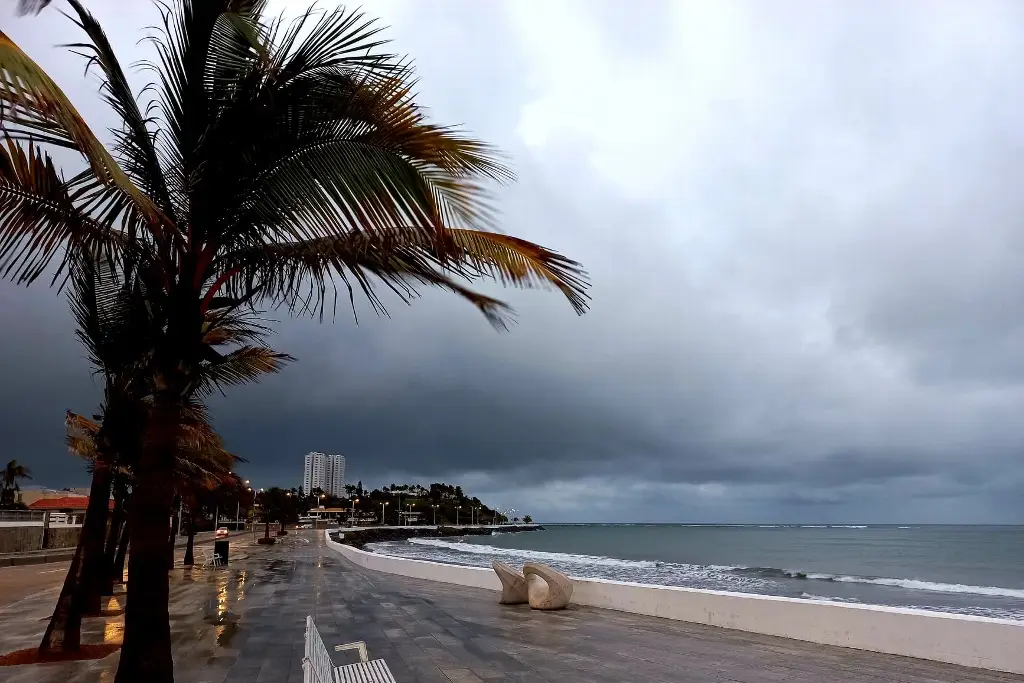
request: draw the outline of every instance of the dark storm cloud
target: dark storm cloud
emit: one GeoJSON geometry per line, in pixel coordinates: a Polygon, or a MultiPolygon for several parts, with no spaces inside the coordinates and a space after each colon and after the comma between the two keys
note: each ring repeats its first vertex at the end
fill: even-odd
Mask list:
{"type": "MultiPolygon", "coordinates": [[[[312,449],[346,453],[351,477],[373,486],[404,480],[461,482],[472,494],[546,518],[660,521],[1022,521],[1024,365],[1024,230],[1021,194],[1024,92],[1015,68],[1024,57],[1019,7],[1013,3],[904,3],[881,11],[849,3],[654,3],[643,14],[614,2],[417,3],[391,0],[368,4],[420,66],[422,99],[441,122],[459,122],[509,152],[521,182],[498,192],[505,230],[579,258],[593,275],[593,310],[580,319],[555,294],[503,292],[520,312],[520,325],[498,335],[469,307],[436,291],[380,320],[362,308],[358,327],[343,310],[334,325],[281,319],[272,344],[300,359],[281,375],[212,402],[218,425],[259,484],[297,484],[302,454],[312,449]]],[[[59,296],[0,286],[7,361],[1,371],[7,444],[52,484],[82,481],[60,446],[59,418],[67,406],[88,413],[97,398],[59,296]]],[[[78,61],[48,47],[74,38],[68,29],[33,31],[40,21],[2,19],[4,28],[43,60],[97,128],[110,123],[78,61]]],[[[118,47],[130,52],[150,10],[95,0],[94,6],[118,47]]]]}

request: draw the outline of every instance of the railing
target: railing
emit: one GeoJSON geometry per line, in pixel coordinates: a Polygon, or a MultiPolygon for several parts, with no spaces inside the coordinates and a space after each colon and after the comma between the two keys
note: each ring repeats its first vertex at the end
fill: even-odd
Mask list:
{"type": "Polygon", "coordinates": [[[43,525],[44,511],[25,510],[0,510],[0,522],[17,522],[25,524],[34,524],[43,525]]]}

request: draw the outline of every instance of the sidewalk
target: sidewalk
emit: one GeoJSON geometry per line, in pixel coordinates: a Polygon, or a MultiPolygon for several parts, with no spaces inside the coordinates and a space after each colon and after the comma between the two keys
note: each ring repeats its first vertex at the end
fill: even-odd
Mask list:
{"type": "MultiPolygon", "coordinates": [[[[251,532],[232,539],[230,567],[220,569],[183,568],[184,544],[176,548],[176,568],[170,572],[172,636],[176,666],[182,673],[175,678],[178,683],[208,681],[200,673],[207,661],[230,641],[238,603],[246,598],[246,588],[254,585],[260,572],[254,570],[253,552],[262,553],[264,547],[250,545],[251,532]]],[[[37,646],[45,630],[64,577],[63,571],[53,570],[51,587],[25,595],[23,599],[0,608],[0,652],[4,653],[37,646]]],[[[116,653],[101,660],[0,668],[0,683],[93,683],[97,681],[112,681],[119,657],[116,653]]],[[[120,643],[123,636],[123,616],[87,618],[83,620],[82,643],[120,643]]],[[[109,600],[104,609],[112,611],[123,610],[125,597],[122,586],[109,600]]],[[[213,543],[212,531],[202,543],[213,543]]]]}
{"type": "MultiPolygon", "coordinates": [[[[372,658],[384,658],[400,683],[620,683],[624,681],[652,681],[664,683],[894,683],[968,683],[1024,683],[1024,677],[810,643],[578,606],[559,612],[536,612],[525,606],[500,606],[495,592],[366,571],[350,563],[307,531],[279,538],[277,545],[233,548],[230,568],[171,572],[171,624],[176,683],[300,683],[305,615],[312,615],[327,646],[364,640],[372,658]]],[[[100,661],[0,668],[0,681],[15,683],[79,683],[112,681],[119,657],[116,653],[100,661]]],[[[1,611],[0,651],[34,646],[41,636],[54,598],[24,600],[1,611]]],[[[119,617],[86,620],[84,642],[120,642],[124,624],[119,617]]],[[[330,653],[336,665],[351,661],[352,653],[330,653]]],[[[117,596],[112,606],[120,606],[124,596],[117,596]]]]}

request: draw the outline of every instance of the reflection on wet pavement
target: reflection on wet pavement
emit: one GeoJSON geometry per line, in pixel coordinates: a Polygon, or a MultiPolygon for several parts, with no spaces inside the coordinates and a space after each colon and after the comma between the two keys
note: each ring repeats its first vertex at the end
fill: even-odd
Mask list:
{"type": "MultiPolygon", "coordinates": [[[[245,631],[243,605],[251,600],[252,590],[258,585],[285,582],[288,563],[280,557],[281,548],[245,548],[243,552],[234,553],[228,568],[178,568],[170,573],[170,612],[176,683],[220,682],[238,655],[236,638],[245,631]]],[[[0,652],[7,652],[37,645],[48,622],[56,593],[50,592],[29,596],[0,610],[0,620],[5,625],[0,631],[0,652]]],[[[11,667],[0,670],[0,683],[92,683],[96,681],[113,683],[118,657],[116,653],[98,661],[11,667]]],[[[123,591],[103,603],[103,616],[84,619],[82,629],[82,643],[122,643],[124,638],[123,591]]],[[[291,543],[301,542],[301,537],[295,537],[291,543]]]]}
{"type": "Polygon", "coordinates": [[[123,620],[118,620],[110,619],[105,623],[103,634],[103,643],[122,643],[124,628],[123,620]]]}

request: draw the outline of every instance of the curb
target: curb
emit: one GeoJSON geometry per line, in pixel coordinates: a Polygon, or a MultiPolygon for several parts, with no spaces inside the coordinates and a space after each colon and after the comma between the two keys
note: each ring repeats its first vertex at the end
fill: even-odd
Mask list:
{"type": "Polygon", "coordinates": [[[34,565],[67,561],[71,560],[75,552],[76,548],[69,548],[35,554],[25,555],[0,556],[0,567],[34,565]]]}

